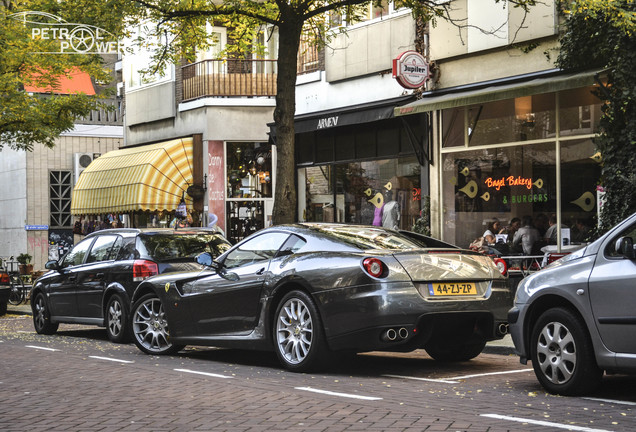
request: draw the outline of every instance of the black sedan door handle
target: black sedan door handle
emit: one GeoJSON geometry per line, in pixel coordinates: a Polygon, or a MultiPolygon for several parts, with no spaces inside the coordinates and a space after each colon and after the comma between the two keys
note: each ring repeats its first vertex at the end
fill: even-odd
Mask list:
{"type": "Polygon", "coordinates": [[[73,282],[77,280],[77,276],[75,275],[71,276],[69,276],[68,280],[72,282],[73,282]]]}
{"type": "Polygon", "coordinates": [[[104,275],[104,273],[97,273],[95,276],[96,279],[103,279],[104,275]]]}

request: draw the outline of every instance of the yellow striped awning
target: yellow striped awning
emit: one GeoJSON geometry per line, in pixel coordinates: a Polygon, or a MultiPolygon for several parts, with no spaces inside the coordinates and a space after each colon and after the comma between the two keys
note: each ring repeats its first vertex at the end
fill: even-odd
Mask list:
{"type": "MultiPolygon", "coordinates": [[[[192,138],[183,138],[155,144],[111,151],[95,159],[80,175],[72,194],[71,213],[75,215],[122,213],[134,211],[175,211],[188,186],[193,183],[193,147],[192,138]]],[[[185,194],[186,205],[192,209],[192,199],[185,194]]]]}

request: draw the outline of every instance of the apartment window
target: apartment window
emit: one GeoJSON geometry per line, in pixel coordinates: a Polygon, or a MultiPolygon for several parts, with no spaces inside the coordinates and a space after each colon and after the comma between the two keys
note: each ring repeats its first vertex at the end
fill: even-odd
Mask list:
{"type": "Polygon", "coordinates": [[[72,216],[70,211],[71,207],[71,196],[73,181],[73,175],[72,171],[50,171],[49,178],[50,214],[50,218],[49,222],[50,228],[72,228],[72,216]]]}
{"type": "Polygon", "coordinates": [[[343,14],[333,11],[329,13],[329,27],[334,28],[344,26],[348,26],[375,20],[379,20],[392,14],[406,10],[401,0],[392,1],[388,0],[382,0],[378,5],[377,2],[370,2],[367,4],[352,6],[343,14]]]}

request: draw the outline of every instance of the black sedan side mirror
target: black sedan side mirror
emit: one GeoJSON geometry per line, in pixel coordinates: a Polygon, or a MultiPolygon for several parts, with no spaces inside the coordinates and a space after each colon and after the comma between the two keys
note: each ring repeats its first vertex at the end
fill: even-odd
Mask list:
{"type": "Polygon", "coordinates": [[[59,269],[59,265],[57,261],[53,260],[51,261],[46,262],[45,267],[46,269],[51,270],[57,270],[59,269]]]}
{"type": "Polygon", "coordinates": [[[636,254],[634,250],[633,238],[625,236],[627,237],[622,237],[617,240],[615,246],[616,252],[622,255],[626,258],[631,259],[636,259],[636,254]]]}

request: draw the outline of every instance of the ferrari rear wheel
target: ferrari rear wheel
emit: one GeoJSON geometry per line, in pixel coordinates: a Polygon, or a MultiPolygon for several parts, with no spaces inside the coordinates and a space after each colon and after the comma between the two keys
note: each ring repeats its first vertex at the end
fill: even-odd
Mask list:
{"type": "Polygon", "coordinates": [[[277,308],[275,317],[276,321],[273,327],[274,333],[273,337],[276,354],[283,365],[289,370],[299,372],[314,370],[319,366],[324,365],[329,353],[326,344],[321,320],[316,306],[311,298],[303,291],[293,290],[282,299],[277,308]]]}
{"type": "Polygon", "coordinates": [[[145,295],[135,302],[133,307],[132,324],[135,345],[142,351],[148,354],[157,355],[165,355],[175,353],[182,349],[183,345],[174,345],[170,340],[169,330],[163,306],[160,299],[154,294],[150,293],[145,295]]]}

